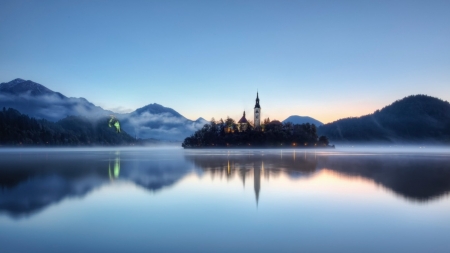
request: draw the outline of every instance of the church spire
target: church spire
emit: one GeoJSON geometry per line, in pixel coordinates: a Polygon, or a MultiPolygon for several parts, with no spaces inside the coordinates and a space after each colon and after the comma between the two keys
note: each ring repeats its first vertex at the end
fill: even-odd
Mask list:
{"type": "Polygon", "coordinates": [[[254,108],[260,108],[259,101],[259,95],[257,91],[257,94],[256,103],[254,108]]]}
{"type": "Polygon", "coordinates": [[[261,108],[259,102],[259,93],[257,90],[256,104],[255,102],[254,113],[254,127],[255,129],[259,129],[260,128],[260,124],[261,108]]]}

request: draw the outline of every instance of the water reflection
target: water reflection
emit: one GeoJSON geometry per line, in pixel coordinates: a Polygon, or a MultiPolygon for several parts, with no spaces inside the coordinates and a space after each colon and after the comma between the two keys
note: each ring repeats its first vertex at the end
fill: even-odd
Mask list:
{"type": "Polygon", "coordinates": [[[261,188],[260,176],[262,172],[267,179],[282,173],[292,179],[311,176],[319,170],[330,170],[348,178],[365,178],[388,189],[404,199],[421,202],[428,201],[446,195],[450,190],[450,156],[445,154],[421,153],[351,153],[329,152],[300,152],[295,151],[243,151],[215,153],[198,151],[186,153],[186,159],[202,169],[214,175],[218,173],[230,177],[237,173],[245,184],[245,178],[253,172],[256,202],[258,202],[261,188]]]}
{"type": "Polygon", "coordinates": [[[307,177],[316,171],[317,163],[316,156],[312,153],[302,152],[298,158],[295,157],[299,155],[296,151],[285,153],[283,157],[283,151],[247,151],[217,151],[213,152],[205,151],[192,151],[184,153],[186,160],[191,162],[197,167],[210,174],[213,178],[218,177],[220,178],[225,177],[230,179],[238,176],[242,181],[243,186],[245,187],[246,178],[253,177],[253,183],[256,205],[259,201],[261,188],[261,176],[268,180],[272,177],[275,178],[282,173],[286,174],[291,178],[307,177]]]}
{"type": "Polygon", "coordinates": [[[450,190],[450,177],[449,156],[432,154],[374,154],[366,153],[357,155],[337,152],[309,152],[270,150],[214,151],[152,150],[119,152],[112,151],[84,152],[18,152],[0,153],[0,211],[14,217],[28,216],[36,213],[67,198],[80,198],[99,188],[112,182],[129,182],[151,192],[155,192],[174,184],[193,172],[208,175],[214,180],[215,178],[240,179],[244,188],[249,180],[253,179],[254,198],[257,206],[265,189],[260,179],[275,180],[282,174],[293,180],[301,178],[308,179],[320,170],[330,170],[348,178],[364,178],[389,190],[409,201],[425,202],[446,195],[450,190]]]}
{"type": "Polygon", "coordinates": [[[178,181],[191,171],[191,168],[186,167],[180,151],[165,153],[161,151],[156,151],[150,154],[138,152],[128,152],[124,155],[119,152],[76,152],[72,153],[62,152],[56,152],[40,153],[28,152],[0,154],[0,212],[4,212],[13,217],[27,216],[38,212],[46,207],[59,202],[66,198],[78,198],[83,197],[97,188],[115,181],[131,182],[149,191],[155,192],[178,181]]]}
{"type": "Polygon", "coordinates": [[[116,153],[116,157],[112,168],[111,166],[111,162],[110,160],[108,168],[109,176],[110,180],[113,181],[113,180],[118,178],[120,173],[120,151],[117,151],[116,153]]]}
{"type": "Polygon", "coordinates": [[[436,154],[366,154],[354,156],[341,155],[325,156],[318,160],[318,167],[332,170],[342,175],[353,177],[360,177],[368,179],[379,185],[383,186],[396,194],[408,200],[423,202],[435,199],[444,196],[450,192],[450,157],[446,155],[436,154]]]}

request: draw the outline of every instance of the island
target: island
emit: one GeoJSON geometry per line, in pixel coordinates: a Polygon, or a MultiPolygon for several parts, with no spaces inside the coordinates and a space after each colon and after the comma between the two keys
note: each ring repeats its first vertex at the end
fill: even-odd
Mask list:
{"type": "Polygon", "coordinates": [[[186,138],[182,143],[182,147],[186,149],[205,148],[334,148],[334,144],[330,146],[327,136],[322,136],[318,137],[316,126],[308,123],[302,124],[282,123],[276,120],[271,121],[267,118],[259,127],[255,127],[246,120],[245,111],[243,116],[237,124],[233,119],[228,117],[225,121],[223,120],[215,121],[213,118],[210,123],[205,125],[191,136],[186,138]]]}
{"type": "Polygon", "coordinates": [[[271,121],[268,117],[261,122],[261,106],[258,91],[257,94],[254,109],[254,121],[250,122],[246,118],[245,110],[241,119],[236,124],[235,120],[229,117],[225,120],[215,121],[214,117],[209,124],[206,124],[192,135],[183,141],[182,147],[186,149],[197,148],[334,148],[334,145],[330,146],[327,136],[318,136],[315,124],[306,123],[302,124],[293,124],[289,122],[282,123],[277,120],[271,121]]]}

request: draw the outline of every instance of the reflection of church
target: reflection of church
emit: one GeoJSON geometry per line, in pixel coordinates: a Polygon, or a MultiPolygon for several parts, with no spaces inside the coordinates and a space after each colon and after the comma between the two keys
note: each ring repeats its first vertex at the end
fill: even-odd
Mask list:
{"type": "Polygon", "coordinates": [[[295,151],[291,152],[285,152],[281,151],[277,152],[263,151],[243,152],[228,152],[223,154],[195,155],[187,155],[186,159],[203,170],[208,172],[213,180],[217,178],[221,179],[225,177],[228,180],[237,177],[241,180],[244,188],[249,178],[253,178],[253,187],[256,204],[259,205],[260,194],[262,186],[261,179],[269,180],[272,176],[276,177],[281,174],[285,174],[290,177],[296,178],[300,175],[306,175],[316,172],[317,162],[315,155],[311,155],[304,152],[299,153],[295,151]],[[298,157],[299,154],[302,156],[298,157]]]}

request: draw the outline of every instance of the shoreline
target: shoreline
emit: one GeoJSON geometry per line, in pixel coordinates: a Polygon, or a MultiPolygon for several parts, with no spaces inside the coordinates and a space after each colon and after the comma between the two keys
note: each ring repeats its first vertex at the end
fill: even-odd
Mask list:
{"type": "Polygon", "coordinates": [[[332,146],[230,146],[226,147],[222,146],[210,147],[211,146],[205,147],[183,147],[183,149],[335,149],[335,145],[330,145],[332,146]]]}

